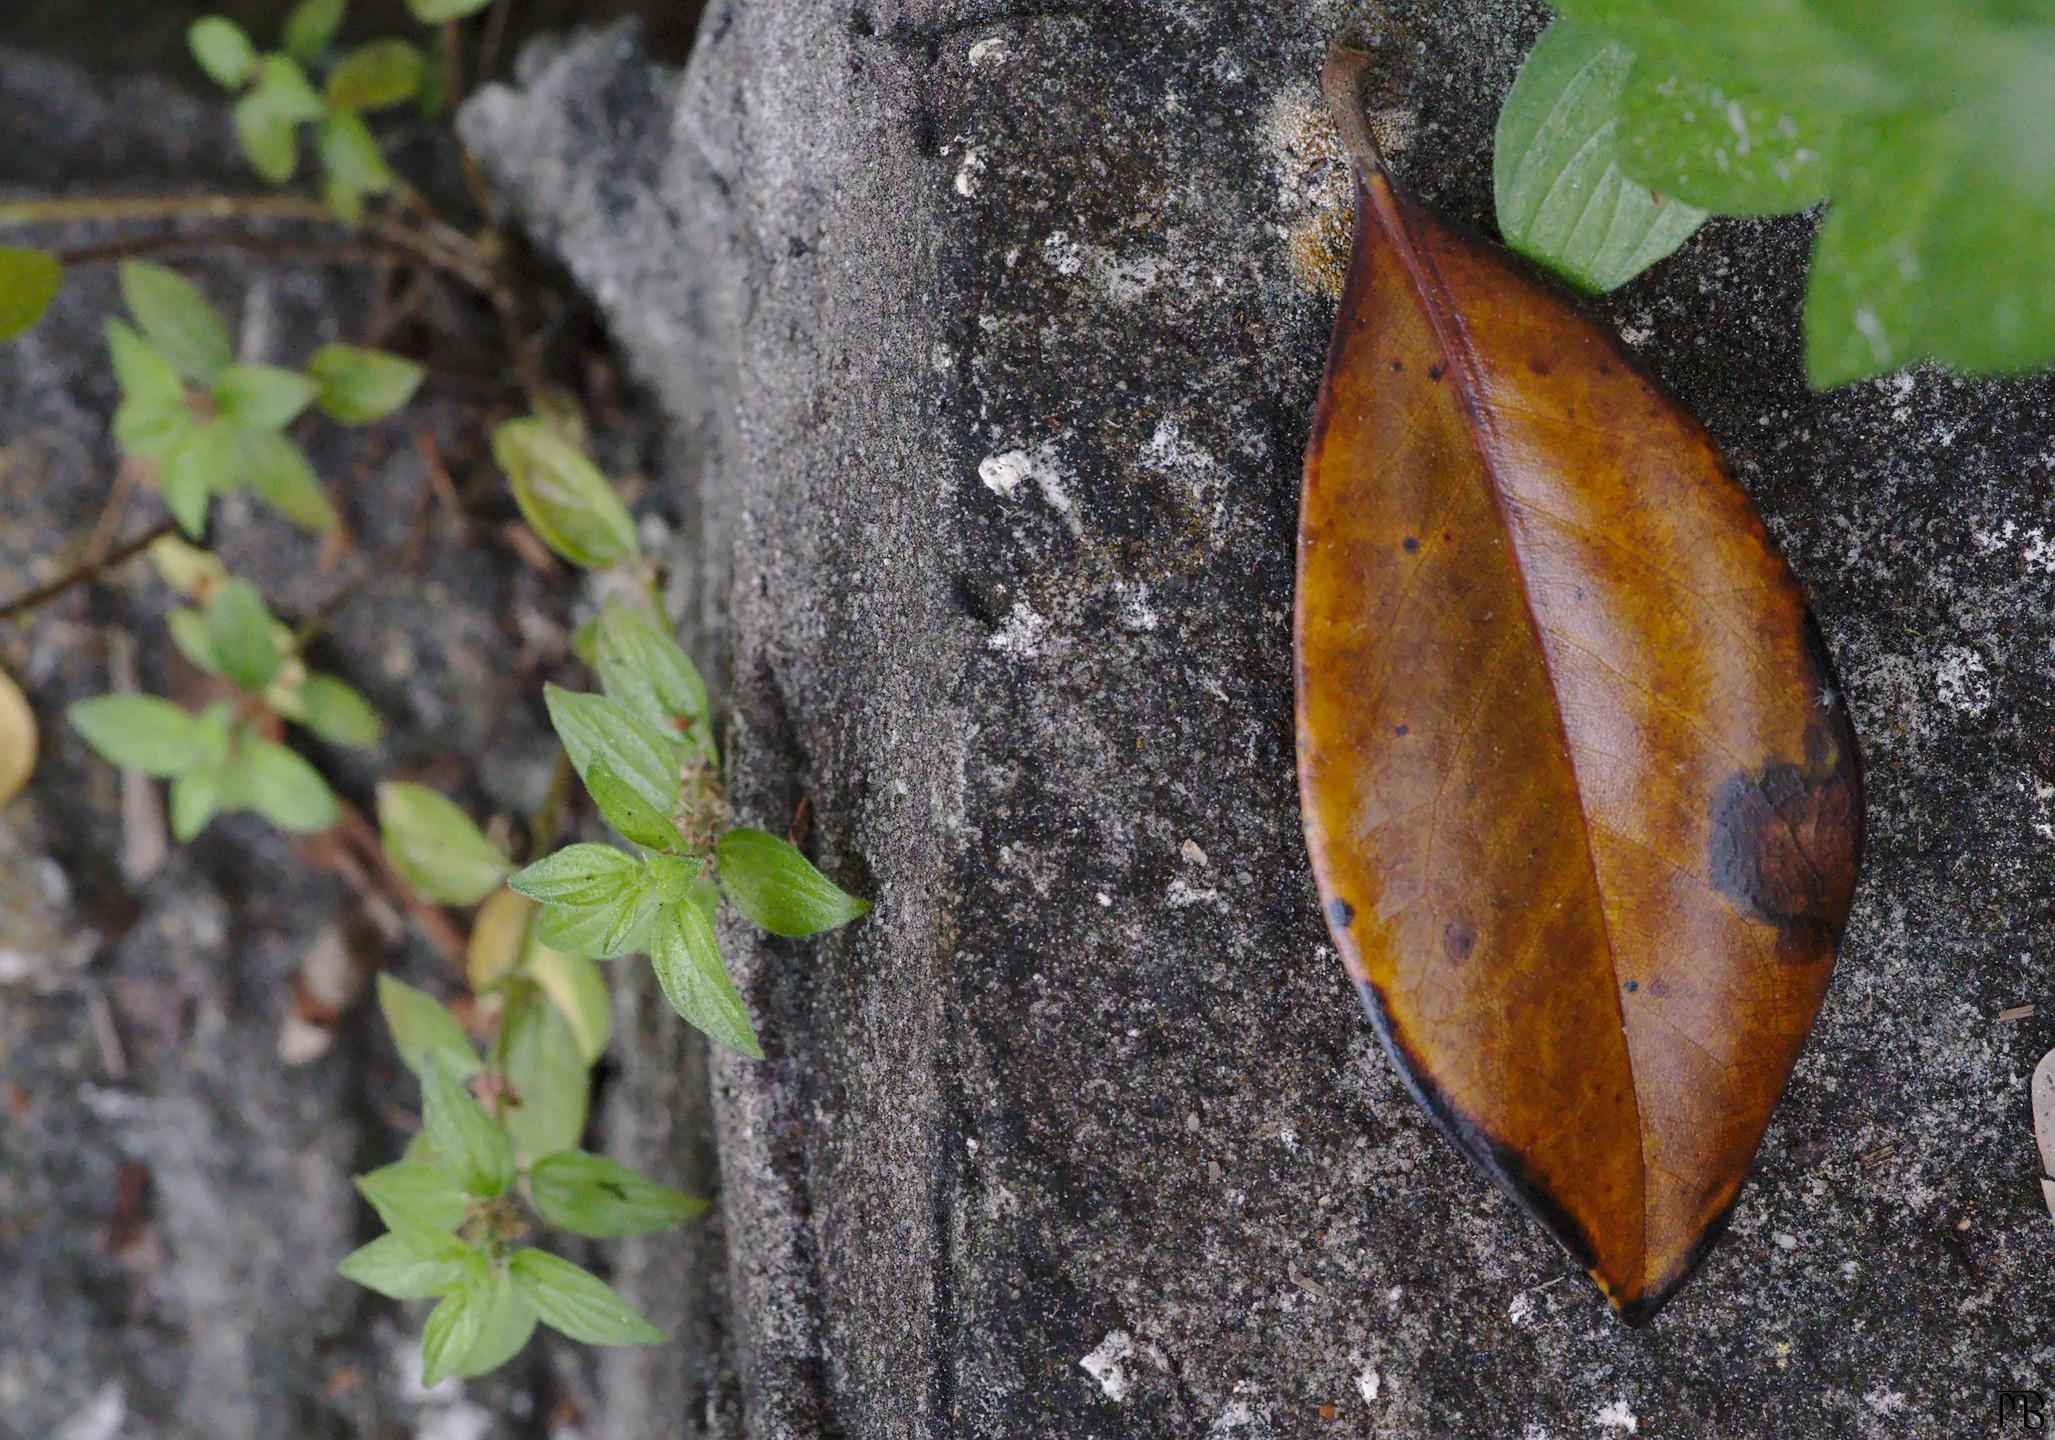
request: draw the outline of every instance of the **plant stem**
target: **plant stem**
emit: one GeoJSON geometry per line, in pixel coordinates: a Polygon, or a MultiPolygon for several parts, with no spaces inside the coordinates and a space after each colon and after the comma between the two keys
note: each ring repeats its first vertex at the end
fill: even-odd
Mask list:
{"type": "Polygon", "coordinates": [[[146,196],[89,196],[0,203],[0,228],[78,224],[114,225],[195,219],[216,222],[261,220],[316,224],[352,231],[376,239],[490,294],[500,285],[485,255],[462,233],[438,224],[433,232],[384,217],[370,217],[352,226],[341,220],[321,202],[294,195],[190,194],[146,196]]]}
{"type": "Polygon", "coordinates": [[[123,563],[175,529],[176,521],[166,517],[139,535],[99,557],[0,604],[0,621],[14,619],[60,596],[76,586],[94,579],[102,573],[123,563]]]}

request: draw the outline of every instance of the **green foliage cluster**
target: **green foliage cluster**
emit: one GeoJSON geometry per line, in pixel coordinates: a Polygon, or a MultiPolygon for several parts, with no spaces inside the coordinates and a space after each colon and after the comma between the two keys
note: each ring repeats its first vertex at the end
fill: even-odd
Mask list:
{"type": "Polygon", "coordinates": [[[224,16],[208,15],[194,22],[187,35],[194,58],[214,81],[237,96],[233,116],[238,143],[254,171],[275,185],[289,182],[299,169],[302,133],[311,129],[314,152],[322,169],[324,196],[337,215],[352,222],[361,216],[366,198],[391,193],[400,183],[364,117],[415,101],[425,114],[438,114],[446,102],[438,72],[419,47],[404,39],[385,37],[339,52],[334,41],[345,17],[345,0],[303,0],[288,14],[277,50],[263,53],[245,31],[224,16]]]}
{"type": "Polygon", "coordinates": [[[1498,214],[1507,243],[1586,290],[1612,289],[1673,250],[1706,214],[1767,215],[1827,204],[1813,254],[1804,313],[1806,366],[1813,385],[1827,387],[1930,359],[1970,374],[2014,374],[2055,364],[2055,291],[2045,281],[2055,263],[2055,10],[2014,0],[1738,0],[1694,7],[1663,0],[1555,0],[1560,17],[1530,55],[1503,109],[1494,150],[1498,214]]]}
{"type": "MultiPolygon", "coordinates": [[[[393,1299],[434,1299],[423,1333],[424,1381],[483,1373],[513,1357],[540,1323],[588,1344],[649,1344],[660,1334],[600,1278],[530,1242],[544,1228],[599,1240],[646,1234],[697,1216],[708,1203],[582,1149],[594,1068],[609,1044],[611,1008],[602,960],[644,954],[674,1009],[717,1042],[756,1059],[763,1049],[720,953],[715,917],[723,895],[742,917],[780,936],[816,935],[866,912],[783,838],[729,824],[708,687],[663,620],[656,580],[627,507],[578,442],[583,425],[543,385],[523,381],[540,413],[498,424],[490,445],[526,523],[543,544],[616,595],[574,636],[573,649],[599,682],[590,694],[550,685],[543,696],[563,757],[624,844],[571,843],[518,864],[448,796],[395,780],[377,786],[378,852],[409,906],[473,910],[464,965],[468,994],[450,1004],[386,975],[377,996],[400,1058],[421,1084],[422,1126],[403,1159],[357,1178],[386,1232],[342,1261],[341,1274],[393,1299]]],[[[147,549],[161,577],[185,602],[167,616],[169,638],[215,696],[196,712],[159,696],[113,693],[74,704],[71,725],[109,763],[168,781],[172,831],[188,841],[221,812],[248,810],[297,835],[361,823],[289,734],[347,747],[376,744],[384,721],[361,693],[302,658],[315,627],[281,624],[256,588],[203,548],[213,497],[246,490],[300,528],[323,533],[338,523],[328,491],[290,431],[313,413],[347,426],[384,420],[408,405],[425,378],[420,365],[377,349],[328,344],[298,368],[238,359],[222,316],[192,282],[163,265],[131,259],[119,271],[126,318],[109,319],[105,333],[121,399],[110,429],[133,472],[155,487],[183,536],[162,533],[147,549]]],[[[270,52],[225,18],[208,15],[190,29],[193,56],[235,96],[235,128],[253,169],[276,184],[294,178],[309,128],[328,208],[354,225],[373,196],[427,209],[390,166],[364,116],[412,101],[433,114],[443,106],[438,69],[413,42],[392,38],[339,48],[345,0],[302,0],[270,52]]],[[[33,324],[61,283],[58,262],[36,250],[0,248],[0,340],[33,324]]],[[[487,0],[408,0],[455,55],[454,23],[487,0]]],[[[529,828],[538,848],[556,828],[553,801],[529,828]]],[[[460,241],[478,256],[497,253],[489,235],[460,241]]]]}
{"type": "Polygon", "coordinates": [[[122,398],[113,432],[125,454],[158,467],[165,502],[187,535],[201,535],[211,497],[248,489],[287,519],[313,532],[333,529],[335,511],[305,454],[284,433],[310,406],[343,424],[358,425],[382,419],[408,402],[423,379],[421,367],[384,351],[338,344],[324,346],[300,372],[280,366],[236,361],[222,317],[192,283],[162,265],[133,259],[121,265],[121,286],[134,326],[115,319],[107,323],[107,340],[122,398]]]}
{"type": "Polygon", "coordinates": [[[199,603],[171,611],[167,624],[174,644],[191,663],[233,687],[233,697],[214,701],[198,716],[162,698],[145,695],[106,695],[78,702],[68,711],[70,721],[97,752],[116,765],[168,780],[171,831],[182,841],[195,837],[218,812],[250,809],[290,833],[314,833],[335,824],[340,815],[333,791],[315,768],[276,737],[287,720],[325,741],[350,747],[375,745],[383,729],[381,717],[357,690],[335,676],[309,669],[298,656],[301,640],[271,616],[259,594],[247,581],[228,576],[214,557],[166,536],[151,547],[161,572],[199,603]]]}

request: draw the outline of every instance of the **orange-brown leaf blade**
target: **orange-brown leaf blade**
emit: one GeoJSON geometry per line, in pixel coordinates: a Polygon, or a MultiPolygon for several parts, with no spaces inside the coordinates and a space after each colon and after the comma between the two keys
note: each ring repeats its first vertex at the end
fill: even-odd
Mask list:
{"type": "Polygon", "coordinates": [[[1362,128],[1351,75],[1342,77],[1337,109],[1361,171],[1356,241],[1305,470],[1296,622],[1299,761],[1308,843],[1336,942],[1402,1072],[1444,1127],[1567,1245],[1629,1319],[1646,1318],[1690,1272],[1724,1221],[1821,999],[1853,886],[1862,815],[1855,743],[1800,591],[1700,426],[1638,373],[1616,340],[1506,255],[1432,217],[1391,184],[1362,128]]]}

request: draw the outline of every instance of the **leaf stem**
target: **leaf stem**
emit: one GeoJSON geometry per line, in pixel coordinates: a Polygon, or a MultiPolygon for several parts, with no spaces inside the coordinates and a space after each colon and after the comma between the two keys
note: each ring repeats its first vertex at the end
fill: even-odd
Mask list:
{"type": "Polygon", "coordinates": [[[1363,98],[1363,85],[1376,59],[1373,55],[1337,40],[1330,45],[1322,73],[1322,90],[1345,153],[1361,176],[1388,175],[1388,167],[1368,117],[1363,98]]]}
{"type": "Polygon", "coordinates": [[[0,603],[0,621],[16,619],[128,560],[176,528],[176,522],[168,517],[159,521],[137,536],[97,558],[82,564],[64,574],[0,603]]]}

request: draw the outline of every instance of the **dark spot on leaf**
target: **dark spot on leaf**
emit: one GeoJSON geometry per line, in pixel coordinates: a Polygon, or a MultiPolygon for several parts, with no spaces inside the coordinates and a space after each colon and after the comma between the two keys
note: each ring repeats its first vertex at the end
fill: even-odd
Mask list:
{"type": "Polygon", "coordinates": [[[1463,919],[1451,919],[1444,928],[1443,937],[1444,949],[1450,960],[1459,963],[1467,959],[1474,949],[1476,937],[1474,932],[1463,919]]]}
{"type": "Polygon", "coordinates": [[[1331,926],[1337,929],[1347,929],[1352,922],[1354,913],[1352,905],[1342,899],[1336,898],[1328,902],[1326,913],[1331,926]]]}
{"type": "MultiPolygon", "coordinates": [[[[1859,861],[1863,823],[1863,794],[1853,735],[1839,711],[1816,719],[1807,732],[1804,766],[1776,759],[1757,772],[1731,775],[1712,799],[1709,880],[1715,889],[1740,903],[1753,915],[1789,931],[1823,933],[1830,942],[1838,936],[1847,918],[1859,861]]],[[[1793,953],[1816,956],[1814,948],[1793,953]]]]}
{"type": "Polygon", "coordinates": [[[1390,363],[1391,370],[1395,373],[1401,372],[1405,369],[1403,361],[1394,358],[1390,363]]]}
{"type": "Polygon", "coordinates": [[[1632,979],[1624,981],[1623,988],[1626,993],[1632,994],[1637,992],[1639,988],[1639,982],[1632,979]]]}
{"type": "Polygon", "coordinates": [[[1419,548],[1419,542],[1416,536],[1405,536],[1402,542],[1402,548],[1408,553],[1416,553],[1419,548]]]}
{"type": "Polygon", "coordinates": [[[1401,737],[1407,736],[1410,732],[1408,725],[1401,723],[1394,727],[1394,736],[1401,737]]]}
{"type": "Polygon", "coordinates": [[[1430,380],[1437,381],[1441,379],[1446,372],[1445,364],[1437,363],[1430,366],[1428,373],[1430,380]]]}

